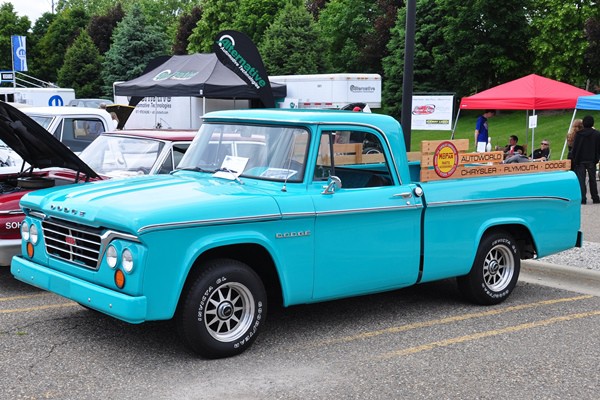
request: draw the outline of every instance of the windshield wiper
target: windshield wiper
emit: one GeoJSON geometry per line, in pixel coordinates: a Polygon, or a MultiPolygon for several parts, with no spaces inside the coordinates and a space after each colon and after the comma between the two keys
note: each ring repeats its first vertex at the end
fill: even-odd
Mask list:
{"type": "Polygon", "coordinates": [[[226,172],[232,175],[235,181],[239,182],[238,183],[243,185],[243,183],[239,178],[237,174],[237,171],[235,171],[225,167],[220,167],[222,168],[219,168],[214,171],[215,173],[220,172],[226,172]]]}
{"type": "Polygon", "coordinates": [[[204,172],[213,172],[204,169],[197,166],[193,167],[178,168],[177,170],[180,171],[187,171],[204,172]]]}

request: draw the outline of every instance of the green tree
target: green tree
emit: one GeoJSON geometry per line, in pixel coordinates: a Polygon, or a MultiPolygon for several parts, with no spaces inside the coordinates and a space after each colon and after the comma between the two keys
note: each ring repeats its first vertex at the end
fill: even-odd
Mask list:
{"type": "Polygon", "coordinates": [[[112,93],[113,82],[130,80],[141,75],[148,62],[158,56],[168,54],[169,43],[167,35],[160,29],[153,25],[148,25],[140,7],[135,4],[113,32],[113,43],[105,55],[102,74],[104,82],[104,92],[107,96],[112,93]]]}
{"type": "Polygon", "coordinates": [[[235,18],[233,22],[232,29],[244,32],[258,46],[263,39],[264,33],[268,27],[273,21],[278,12],[285,4],[288,0],[240,0],[235,18]]]}
{"type": "Polygon", "coordinates": [[[51,82],[56,82],[57,74],[63,63],[65,55],[67,49],[79,35],[80,31],[85,29],[89,21],[88,17],[84,10],[80,9],[67,9],[56,16],[50,25],[47,31],[38,44],[37,49],[41,57],[38,61],[37,78],[51,82]]]}
{"type": "Polygon", "coordinates": [[[289,2],[277,15],[274,21],[265,32],[264,39],[259,47],[268,75],[307,74],[319,73],[324,71],[322,64],[323,48],[317,29],[311,15],[303,5],[289,2]]]}
{"type": "Polygon", "coordinates": [[[534,33],[528,45],[535,55],[534,62],[536,72],[546,77],[582,86],[585,82],[586,78],[583,73],[584,69],[584,54],[588,45],[584,35],[584,24],[598,6],[596,1],[592,0],[569,1],[565,0],[537,0],[535,8],[532,13],[531,25],[534,33]]]}
{"type": "Polygon", "coordinates": [[[48,31],[49,27],[56,17],[56,15],[48,12],[41,15],[36,21],[28,37],[27,45],[29,75],[36,77],[41,75],[39,72],[41,64],[44,58],[42,51],[39,44],[41,40],[48,31]]]}
{"type": "Polygon", "coordinates": [[[364,41],[365,37],[374,34],[374,25],[376,5],[376,0],[357,1],[353,0],[330,0],[320,12],[317,24],[321,36],[327,49],[323,54],[325,58],[328,71],[333,72],[375,72],[365,63],[367,57],[363,57],[364,41]]]}
{"type": "Polygon", "coordinates": [[[104,15],[96,15],[91,18],[88,28],[88,32],[101,55],[102,54],[106,53],[110,47],[111,43],[111,39],[113,31],[117,25],[124,17],[124,11],[120,2],[119,2],[104,15]]]}
{"type": "Polygon", "coordinates": [[[68,49],[66,53],[64,63],[58,73],[58,85],[64,87],[72,87],[75,91],[77,97],[99,97],[101,93],[102,82],[101,73],[102,59],[98,50],[86,30],[82,30],[79,36],[68,49]]]}
{"type": "Polygon", "coordinates": [[[587,84],[588,90],[590,86],[596,89],[600,87],[600,68],[597,67],[600,65],[600,16],[595,16],[588,19],[585,24],[585,35],[588,45],[584,55],[584,73],[591,85],[587,84]]]}
{"type": "Polygon", "coordinates": [[[28,17],[19,17],[16,13],[12,4],[10,3],[3,3],[0,7],[0,69],[7,70],[12,70],[12,57],[11,36],[16,35],[25,36],[30,28],[31,24],[28,17]]]}
{"type": "Polygon", "coordinates": [[[190,53],[201,52],[211,52],[216,34],[221,31],[232,28],[238,8],[238,2],[231,0],[215,0],[211,1],[206,1],[202,3],[202,16],[189,38],[189,43],[188,50],[190,53]]]}
{"type": "MultiPolygon", "coordinates": [[[[448,62],[443,54],[438,53],[433,49],[438,49],[444,42],[442,31],[438,26],[443,16],[441,10],[436,3],[429,0],[418,0],[417,5],[415,42],[413,88],[415,92],[437,92],[451,90],[446,84],[444,75],[438,76],[443,71],[437,71],[435,65],[443,65],[448,62]]],[[[391,31],[391,36],[388,45],[389,55],[384,58],[382,63],[384,71],[383,88],[383,102],[385,112],[399,119],[401,114],[404,64],[406,9],[402,8],[398,10],[397,22],[391,31]]]]}
{"type": "Polygon", "coordinates": [[[528,19],[531,2],[527,0],[508,0],[501,2],[490,0],[468,0],[458,3],[451,0],[437,0],[442,17],[438,26],[442,31],[444,43],[433,49],[437,56],[446,61],[444,65],[435,65],[436,72],[443,68],[449,89],[453,89],[461,95],[474,93],[522,76],[533,71],[531,65],[532,55],[526,46],[532,36],[528,19]]]}

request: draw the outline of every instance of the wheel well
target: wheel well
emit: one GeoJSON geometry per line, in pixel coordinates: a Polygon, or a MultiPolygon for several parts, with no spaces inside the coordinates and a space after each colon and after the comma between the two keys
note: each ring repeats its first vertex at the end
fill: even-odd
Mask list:
{"type": "Polygon", "coordinates": [[[507,232],[514,238],[519,248],[520,259],[530,259],[534,257],[536,252],[534,241],[530,231],[525,226],[517,224],[509,224],[507,225],[495,226],[488,228],[484,234],[485,235],[497,232],[507,232]]]}
{"type": "Polygon", "coordinates": [[[258,274],[262,281],[267,292],[269,304],[274,305],[279,304],[283,304],[283,296],[279,278],[276,270],[274,261],[268,251],[262,246],[255,244],[238,244],[214,248],[207,251],[198,257],[188,275],[184,288],[183,293],[185,293],[190,285],[194,282],[202,270],[202,265],[208,260],[220,258],[224,258],[237,260],[246,264],[258,274]]]}

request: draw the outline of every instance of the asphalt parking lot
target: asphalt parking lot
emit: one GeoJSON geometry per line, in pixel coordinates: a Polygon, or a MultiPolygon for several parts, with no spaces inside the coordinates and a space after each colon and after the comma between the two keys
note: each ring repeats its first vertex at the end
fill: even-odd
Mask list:
{"type": "MultiPolygon", "coordinates": [[[[464,301],[457,292],[453,279],[382,294],[326,303],[271,310],[266,328],[251,349],[240,356],[221,360],[206,360],[197,357],[182,346],[170,321],[130,325],[86,309],[72,302],[14,280],[7,267],[0,270],[0,382],[4,399],[381,399],[399,398],[422,399],[566,399],[597,399],[600,388],[597,372],[600,355],[600,297],[592,291],[598,289],[598,272],[581,266],[567,266],[534,261],[525,263],[523,276],[514,292],[506,302],[494,307],[479,307],[464,301]],[[542,269],[556,280],[557,270],[564,275],[553,284],[538,272],[542,269]]],[[[588,206],[584,210],[586,239],[595,238],[589,232],[600,206],[588,206]]]]}
{"type": "Polygon", "coordinates": [[[479,307],[466,302],[460,297],[452,280],[444,281],[377,295],[271,311],[266,328],[250,350],[239,356],[221,360],[206,360],[189,353],[180,343],[170,322],[129,325],[89,310],[55,295],[43,292],[12,279],[4,268],[0,273],[0,383],[5,399],[332,399],[379,399],[402,398],[420,399],[461,398],[496,399],[596,399],[600,388],[597,371],[600,354],[600,298],[521,281],[507,302],[495,307],[479,307]]]}

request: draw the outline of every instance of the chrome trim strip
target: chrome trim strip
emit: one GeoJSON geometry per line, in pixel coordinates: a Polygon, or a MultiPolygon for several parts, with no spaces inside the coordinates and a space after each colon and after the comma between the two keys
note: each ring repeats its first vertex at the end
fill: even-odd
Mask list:
{"type": "Polygon", "coordinates": [[[387,212],[403,210],[411,210],[424,207],[421,204],[412,204],[414,205],[402,206],[394,206],[376,207],[364,208],[350,209],[338,210],[322,211],[316,212],[317,216],[322,215],[340,215],[351,214],[364,213],[383,212],[387,212]]]}
{"type": "Polygon", "coordinates": [[[24,212],[20,209],[14,209],[16,210],[12,210],[0,211],[0,215],[17,215],[24,214],[24,212]]]}
{"type": "Polygon", "coordinates": [[[28,210],[28,214],[31,216],[36,217],[43,220],[47,218],[47,215],[41,212],[37,211],[28,210]]]}
{"type": "Polygon", "coordinates": [[[168,229],[184,227],[205,226],[212,225],[235,224],[239,223],[273,221],[281,219],[281,214],[268,214],[266,215],[252,216],[229,218],[224,218],[201,220],[165,223],[159,224],[155,224],[144,226],[138,229],[137,233],[140,234],[153,230],[162,229],[168,229]]]}
{"type": "Polygon", "coordinates": [[[315,216],[316,214],[313,210],[309,212],[287,213],[282,213],[282,218],[288,219],[301,218],[306,218],[306,217],[310,218],[315,216]]]}
{"type": "Polygon", "coordinates": [[[477,199],[453,200],[445,201],[427,202],[427,207],[441,207],[451,205],[462,205],[472,203],[490,203],[507,202],[541,200],[556,200],[569,202],[573,200],[565,197],[555,196],[528,196],[526,197],[511,197],[499,198],[477,199]]]}

